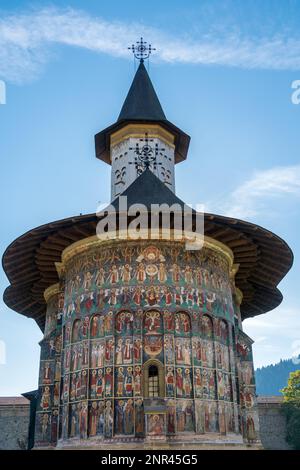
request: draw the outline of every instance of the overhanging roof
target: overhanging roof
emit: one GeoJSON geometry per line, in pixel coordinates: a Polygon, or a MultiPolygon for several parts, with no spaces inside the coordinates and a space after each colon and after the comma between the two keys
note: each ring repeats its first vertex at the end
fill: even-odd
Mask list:
{"type": "MultiPolygon", "coordinates": [[[[95,235],[99,218],[94,214],[87,214],[69,218],[49,223],[29,231],[17,239],[6,249],[2,260],[3,268],[11,285],[4,291],[4,300],[7,306],[20,313],[36,320],[40,327],[44,328],[46,306],[43,294],[45,289],[58,281],[58,276],[55,266],[55,262],[60,262],[62,251],[73,243],[84,238],[95,235]]],[[[231,249],[234,255],[234,262],[239,264],[239,269],[236,275],[236,285],[243,293],[243,300],[241,306],[242,319],[268,312],[278,306],[282,300],[282,295],[276,287],[292,266],[293,260],[292,251],[284,241],[276,235],[261,227],[242,220],[211,214],[204,214],[204,234],[225,244],[231,249]]],[[[144,191],[144,199],[138,200],[140,196],[135,190],[142,181],[138,179],[123,193],[128,196],[129,205],[135,201],[148,205],[149,202],[165,202],[172,203],[172,200],[184,204],[169,189],[154,176],[145,173],[139,178],[144,178],[145,187],[149,189],[155,178],[157,187],[152,188],[152,197],[150,190],[144,191]],[[155,200],[153,189],[159,196],[155,200]]],[[[118,204],[116,199],[112,204],[118,204]]]]}

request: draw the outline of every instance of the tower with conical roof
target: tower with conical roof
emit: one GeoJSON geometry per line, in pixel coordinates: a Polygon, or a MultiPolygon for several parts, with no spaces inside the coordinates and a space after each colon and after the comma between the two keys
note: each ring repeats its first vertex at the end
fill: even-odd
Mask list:
{"type": "Polygon", "coordinates": [[[141,60],[133,81],[116,122],[112,125],[95,135],[96,157],[111,165],[111,194],[112,200],[122,193],[137,177],[140,173],[141,168],[133,162],[134,156],[132,151],[139,145],[141,149],[147,145],[153,152],[157,147],[156,158],[156,165],[151,164],[150,169],[170,189],[175,193],[174,165],[186,159],[190,137],[170,122],[167,119],[155,91],[145,67],[143,59],[141,60]]]}
{"type": "MultiPolygon", "coordinates": [[[[4,294],[5,303],[15,311],[35,320],[44,333],[41,345],[39,384],[36,396],[35,447],[115,449],[158,447],[179,449],[188,445],[194,449],[208,445],[212,447],[259,445],[259,429],[251,339],[243,331],[242,320],[268,312],[280,304],[282,296],[277,286],[292,265],[293,255],[286,243],[276,235],[256,225],[236,219],[205,213],[201,250],[186,250],[186,232],[178,230],[174,217],[170,219],[169,235],[164,229],[162,216],[151,238],[153,206],[176,207],[178,213],[186,206],[175,194],[174,165],[186,158],[190,138],[166,119],[142,60],[117,121],[95,136],[96,156],[112,166],[111,206],[116,227],[99,234],[98,225],[105,220],[105,213],[83,215],[53,222],[31,230],[12,242],[3,255],[3,266],[10,283],[4,294]],[[150,225],[132,238],[128,229],[134,220],[132,212],[124,221],[121,197],[126,197],[128,207],[143,205],[143,217],[150,225]]],[[[194,210],[191,218],[190,231],[195,229],[197,215],[194,210]]],[[[183,211],[178,219],[183,228],[185,219],[183,211]]]]}

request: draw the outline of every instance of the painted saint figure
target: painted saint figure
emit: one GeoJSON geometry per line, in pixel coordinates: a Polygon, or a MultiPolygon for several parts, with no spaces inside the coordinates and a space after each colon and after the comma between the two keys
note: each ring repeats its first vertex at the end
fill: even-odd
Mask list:
{"type": "Polygon", "coordinates": [[[172,367],[168,367],[167,369],[166,380],[166,388],[167,396],[169,397],[173,397],[175,393],[175,381],[173,369],[172,367]]]}
{"type": "Polygon", "coordinates": [[[143,437],[144,433],[144,417],[143,400],[139,399],[135,401],[135,435],[138,437],[143,437]]]}
{"type": "Polygon", "coordinates": [[[105,405],[104,418],[104,431],[105,437],[112,437],[113,427],[113,416],[112,403],[111,401],[107,401],[105,405]]]}
{"type": "Polygon", "coordinates": [[[136,396],[140,396],[141,394],[141,367],[139,366],[135,366],[134,371],[134,395],[136,396]]]}
{"type": "Polygon", "coordinates": [[[49,386],[46,386],[42,394],[40,404],[41,408],[45,411],[49,409],[50,407],[50,402],[51,398],[50,394],[50,390],[49,386]]]}
{"type": "Polygon", "coordinates": [[[95,436],[97,433],[98,412],[98,404],[95,400],[94,402],[92,402],[89,413],[89,436],[95,436]]]}
{"type": "Polygon", "coordinates": [[[195,383],[195,394],[197,398],[201,398],[202,396],[202,383],[201,372],[200,368],[196,368],[195,371],[194,381],[195,383]]]}
{"type": "Polygon", "coordinates": [[[113,380],[112,371],[111,367],[107,367],[105,371],[104,381],[105,385],[105,395],[106,397],[110,397],[112,395],[113,387],[113,380]]]}
{"type": "Polygon", "coordinates": [[[182,397],[183,395],[183,383],[182,368],[178,368],[176,372],[176,393],[177,397],[182,397]]]}
{"type": "Polygon", "coordinates": [[[141,360],[142,347],[142,343],[140,338],[136,338],[134,341],[134,345],[133,349],[134,353],[134,361],[139,363],[141,360]]]}
{"type": "Polygon", "coordinates": [[[124,433],[128,435],[133,434],[134,430],[134,419],[133,415],[134,411],[133,405],[133,401],[134,400],[130,399],[125,402],[124,409],[124,433]]]}

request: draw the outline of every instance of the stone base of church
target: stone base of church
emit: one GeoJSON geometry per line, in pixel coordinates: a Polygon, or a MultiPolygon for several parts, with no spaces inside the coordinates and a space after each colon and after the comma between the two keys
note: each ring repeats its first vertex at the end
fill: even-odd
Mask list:
{"type": "Polygon", "coordinates": [[[263,449],[259,441],[252,443],[246,443],[240,434],[234,434],[221,435],[217,433],[209,433],[211,434],[193,435],[184,435],[171,437],[167,436],[162,439],[147,437],[145,439],[137,438],[120,437],[108,439],[91,438],[87,440],[74,439],[62,440],[58,442],[55,449],[60,450],[73,450],[73,449],[106,451],[107,450],[114,450],[118,451],[127,450],[202,450],[219,450],[223,449],[250,450],[254,450],[263,449]]]}

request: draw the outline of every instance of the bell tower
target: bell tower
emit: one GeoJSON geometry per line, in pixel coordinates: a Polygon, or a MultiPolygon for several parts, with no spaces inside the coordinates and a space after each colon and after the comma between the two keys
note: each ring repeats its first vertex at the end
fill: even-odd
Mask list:
{"type": "Polygon", "coordinates": [[[190,137],[167,120],[144,64],[153,49],[142,39],[129,48],[134,54],[135,58],[139,60],[139,65],[128,93],[116,123],[95,135],[96,157],[111,165],[111,199],[113,200],[126,190],[146,168],[150,169],[167,187],[175,193],[175,164],[186,159],[190,137]]]}

